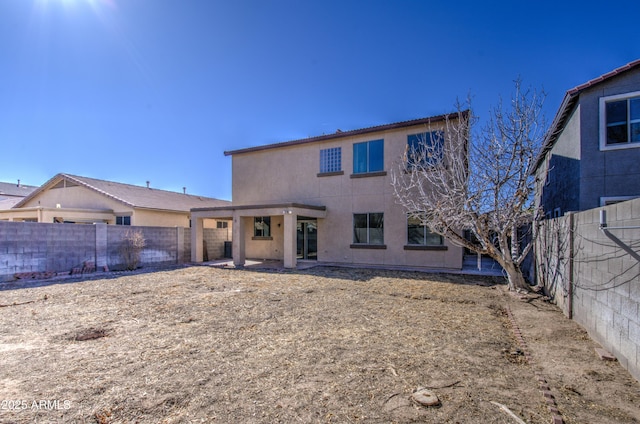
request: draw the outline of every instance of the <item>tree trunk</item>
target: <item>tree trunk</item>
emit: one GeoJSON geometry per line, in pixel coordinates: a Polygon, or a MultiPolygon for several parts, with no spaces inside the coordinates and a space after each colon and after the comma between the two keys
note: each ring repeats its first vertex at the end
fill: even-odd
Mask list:
{"type": "Polygon", "coordinates": [[[517,265],[512,262],[505,262],[502,266],[507,274],[509,290],[513,291],[519,289],[527,291],[531,290],[522,273],[521,269],[517,265]]]}

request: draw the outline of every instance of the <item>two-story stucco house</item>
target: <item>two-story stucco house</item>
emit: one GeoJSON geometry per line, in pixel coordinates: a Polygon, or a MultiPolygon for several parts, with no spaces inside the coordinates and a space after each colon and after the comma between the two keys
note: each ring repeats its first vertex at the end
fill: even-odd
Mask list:
{"type": "Polygon", "coordinates": [[[294,268],[299,260],[321,261],[325,263],[417,267],[457,270],[462,269],[463,251],[437,235],[420,223],[411,219],[395,201],[391,184],[390,169],[401,161],[406,148],[424,133],[443,130],[447,119],[456,120],[457,113],[425,118],[291,141],[225,152],[232,160],[232,206],[192,209],[192,261],[202,261],[202,233],[203,219],[233,219],[232,248],[234,264],[241,267],[247,258],[283,260],[285,267],[294,268]]]}
{"type": "Polygon", "coordinates": [[[640,196],[640,59],[626,65],[576,87],[567,92],[547,134],[544,146],[532,171],[536,176],[537,183],[536,200],[547,218],[560,216],[569,211],[582,211],[640,196]]]}

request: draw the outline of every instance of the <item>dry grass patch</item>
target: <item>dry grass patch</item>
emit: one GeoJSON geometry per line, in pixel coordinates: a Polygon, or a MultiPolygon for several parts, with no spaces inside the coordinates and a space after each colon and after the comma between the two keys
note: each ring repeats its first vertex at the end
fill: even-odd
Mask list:
{"type": "MultiPolygon", "coordinates": [[[[412,422],[509,423],[513,420],[490,401],[503,404],[528,423],[548,423],[551,417],[537,385],[534,367],[512,355],[518,347],[503,309],[508,303],[516,315],[539,305],[517,301],[490,280],[468,277],[318,267],[304,272],[265,272],[192,267],[177,270],[0,292],[3,305],[16,304],[1,309],[0,398],[19,400],[59,400],[63,408],[0,410],[0,421],[19,422],[224,422],[268,423],[312,422],[412,422]],[[423,387],[438,395],[440,406],[427,408],[412,401],[411,394],[423,387]]],[[[594,408],[593,422],[636,422],[639,408],[604,404],[601,410],[594,408]]],[[[595,359],[589,370],[601,375],[605,369],[617,381],[627,375],[627,400],[640,405],[638,385],[616,364],[603,365],[595,359]]],[[[572,422],[574,403],[558,404],[568,422],[572,422]]],[[[542,327],[564,319],[557,311],[536,324],[542,327]]],[[[575,338],[570,341],[584,347],[592,344],[591,340],[575,338]]],[[[550,312],[554,308],[536,301],[550,312]]],[[[533,348],[535,356],[546,354],[533,348]]]]}

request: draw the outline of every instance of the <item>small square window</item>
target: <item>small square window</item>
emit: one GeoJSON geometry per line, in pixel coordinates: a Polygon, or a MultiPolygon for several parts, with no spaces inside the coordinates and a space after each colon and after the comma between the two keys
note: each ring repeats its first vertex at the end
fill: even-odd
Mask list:
{"type": "Polygon", "coordinates": [[[116,225],[123,225],[130,226],[131,224],[131,217],[129,216],[116,216],[116,225]]]}
{"type": "Polygon", "coordinates": [[[254,237],[271,237],[270,229],[271,225],[269,216],[265,216],[263,217],[254,217],[254,237]]]}
{"type": "Polygon", "coordinates": [[[228,228],[228,222],[226,221],[217,221],[216,226],[216,228],[221,229],[228,228]]]}
{"type": "Polygon", "coordinates": [[[338,172],[342,170],[341,161],[341,147],[336,147],[334,148],[320,149],[320,173],[325,173],[338,172]]]}

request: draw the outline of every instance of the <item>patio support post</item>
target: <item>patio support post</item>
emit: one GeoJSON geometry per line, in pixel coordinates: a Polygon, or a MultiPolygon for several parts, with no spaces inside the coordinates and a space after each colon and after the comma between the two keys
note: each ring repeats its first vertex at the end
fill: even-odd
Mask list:
{"type": "Polygon", "coordinates": [[[203,262],[203,224],[204,218],[194,218],[192,214],[192,219],[191,238],[191,262],[203,262]]]}
{"type": "Polygon", "coordinates": [[[297,221],[297,215],[290,210],[286,210],[284,214],[284,268],[295,268],[296,266],[297,231],[296,225],[297,221]]]}
{"type": "Polygon", "coordinates": [[[245,220],[246,218],[234,212],[232,230],[232,253],[234,266],[241,267],[245,265],[245,220]]]}

